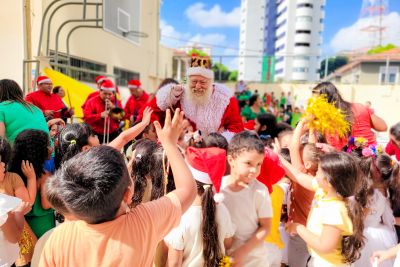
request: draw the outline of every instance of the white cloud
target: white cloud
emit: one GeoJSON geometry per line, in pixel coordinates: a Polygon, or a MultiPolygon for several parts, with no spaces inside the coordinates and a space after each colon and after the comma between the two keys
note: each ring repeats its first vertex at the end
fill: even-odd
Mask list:
{"type": "MultiPolygon", "coordinates": [[[[378,32],[374,33],[364,31],[360,30],[367,27],[370,25],[379,25],[378,19],[363,18],[360,19],[352,25],[348,27],[343,28],[338,31],[332,39],[330,43],[332,50],[336,52],[346,50],[352,50],[374,46],[378,44],[378,32]]],[[[400,46],[400,14],[396,12],[393,12],[383,17],[382,22],[382,26],[387,29],[383,32],[382,44],[392,43],[400,46]]]]}
{"type": "Polygon", "coordinates": [[[211,8],[208,11],[203,3],[198,2],[188,7],[185,12],[186,17],[192,22],[197,25],[204,28],[219,27],[238,27],[240,24],[240,7],[235,7],[232,11],[228,12],[223,11],[218,3],[211,8]]]}
{"type": "Polygon", "coordinates": [[[217,33],[214,33],[210,34],[197,34],[190,38],[190,43],[200,43],[211,44],[222,45],[224,44],[226,40],[226,36],[222,34],[217,33]]]}

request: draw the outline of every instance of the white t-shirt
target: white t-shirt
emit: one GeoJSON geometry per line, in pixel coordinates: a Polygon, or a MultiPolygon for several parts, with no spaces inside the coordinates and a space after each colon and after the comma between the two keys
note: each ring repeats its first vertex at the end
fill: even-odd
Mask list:
{"type": "MultiPolygon", "coordinates": [[[[189,267],[204,266],[202,238],[201,226],[202,218],[202,210],[201,206],[191,206],[182,216],[181,221],[178,227],[173,229],[164,239],[164,241],[176,250],[183,250],[183,258],[182,267],[189,267]]],[[[226,207],[220,202],[216,207],[216,219],[218,226],[218,231],[220,246],[225,255],[224,243],[224,239],[232,237],[235,231],[235,227],[232,223],[230,215],[226,207]]]]}
{"type": "MultiPolygon", "coordinates": [[[[229,176],[225,176],[222,180],[221,191],[225,197],[223,202],[229,211],[234,225],[236,226],[236,230],[232,247],[230,251],[232,251],[239,247],[249,240],[257,230],[259,226],[259,218],[272,218],[272,208],[271,201],[268,190],[265,185],[256,180],[252,181],[247,187],[237,192],[231,191],[228,186],[229,182],[229,176]]],[[[261,245],[253,250],[249,255],[253,259],[247,258],[245,266],[267,266],[260,262],[265,262],[266,252],[266,247],[261,245]]]]}
{"type": "MultiPolygon", "coordinates": [[[[0,228],[0,267],[7,267],[12,265],[18,259],[19,255],[19,247],[17,243],[12,243],[5,239],[3,232],[0,228]]],[[[6,222],[8,218],[8,212],[13,210],[21,203],[20,199],[3,194],[0,193],[0,227],[6,222]]]]}

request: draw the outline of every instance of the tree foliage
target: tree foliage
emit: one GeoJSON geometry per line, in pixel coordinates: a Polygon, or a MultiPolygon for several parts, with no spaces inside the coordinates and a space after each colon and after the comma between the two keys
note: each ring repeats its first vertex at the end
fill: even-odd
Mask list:
{"type": "MultiPolygon", "coordinates": [[[[348,58],[345,56],[339,56],[335,57],[332,57],[328,59],[328,66],[327,75],[331,74],[333,72],[339,68],[347,64],[348,62],[348,58]]],[[[321,62],[320,69],[320,76],[322,79],[325,75],[325,68],[326,60],[324,60],[321,62]]]]}

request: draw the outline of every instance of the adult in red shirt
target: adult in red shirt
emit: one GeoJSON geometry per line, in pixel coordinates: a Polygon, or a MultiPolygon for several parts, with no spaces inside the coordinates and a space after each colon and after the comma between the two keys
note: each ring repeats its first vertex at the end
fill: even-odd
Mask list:
{"type": "Polygon", "coordinates": [[[70,117],[73,115],[73,111],[65,107],[65,105],[60,97],[56,94],[52,94],[53,85],[51,80],[46,76],[39,76],[37,79],[37,91],[28,94],[25,99],[27,102],[31,103],[37,107],[42,110],[46,119],[59,118],[63,117],[64,118],[70,117]]]}
{"type": "Polygon", "coordinates": [[[376,139],[373,130],[380,132],[383,132],[387,130],[387,126],[384,120],[375,114],[371,108],[359,103],[351,103],[344,100],[335,85],[329,82],[322,82],[313,89],[313,93],[326,95],[328,102],[333,104],[345,113],[347,121],[350,122],[351,130],[345,138],[340,138],[335,135],[326,135],[326,138],[329,144],[339,150],[342,150],[344,146],[348,143],[348,137],[352,136],[355,137],[362,137],[367,139],[369,145],[376,144],[376,139]]]}
{"type": "Polygon", "coordinates": [[[92,127],[93,131],[98,137],[101,143],[107,142],[107,128],[108,128],[107,124],[109,123],[109,136],[108,141],[111,141],[117,137],[119,133],[118,129],[119,127],[119,116],[117,116],[111,112],[116,106],[121,107],[121,104],[118,100],[116,104],[114,100],[113,102],[115,92],[116,92],[114,84],[109,80],[105,80],[102,84],[100,88],[99,95],[95,96],[88,100],[83,111],[84,115],[83,120],[92,127]],[[105,109],[107,104],[107,110],[105,109]]]}
{"type": "MultiPolygon", "coordinates": [[[[192,126],[195,130],[199,130],[205,135],[215,132],[219,132],[229,140],[234,134],[244,130],[242,119],[239,110],[239,106],[233,91],[223,85],[214,83],[214,73],[211,69],[211,60],[207,57],[200,57],[193,54],[190,66],[187,71],[188,80],[186,85],[167,84],[159,89],[155,97],[148,104],[153,111],[152,116],[152,120],[164,121],[165,113],[166,109],[174,109],[179,107],[185,113],[185,117],[189,120],[192,126]]],[[[140,114],[138,120],[140,120],[140,114]]]]}
{"type": "Polygon", "coordinates": [[[132,125],[134,123],[138,115],[140,110],[146,105],[149,99],[149,95],[142,89],[140,80],[130,80],[128,83],[128,87],[130,91],[131,95],[128,100],[124,108],[125,114],[126,119],[129,119],[132,125]]]}

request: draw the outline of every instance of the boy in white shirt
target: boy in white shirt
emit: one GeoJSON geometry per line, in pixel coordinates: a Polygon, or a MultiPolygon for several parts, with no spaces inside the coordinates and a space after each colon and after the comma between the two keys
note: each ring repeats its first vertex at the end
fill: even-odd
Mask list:
{"type": "Polygon", "coordinates": [[[264,239],[268,234],[270,229],[272,213],[271,202],[267,187],[256,179],[260,173],[261,165],[264,159],[264,147],[263,143],[256,134],[249,132],[243,132],[234,136],[231,141],[228,148],[228,162],[231,168],[231,174],[223,178],[221,190],[224,196],[223,202],[228,209],[231,215],[232,221],[237,227],[232,246],[228,253],[236,265],[249,267],[268,266],[270,265],[266,251],[267,249],[264,243],[264,239]]]}

